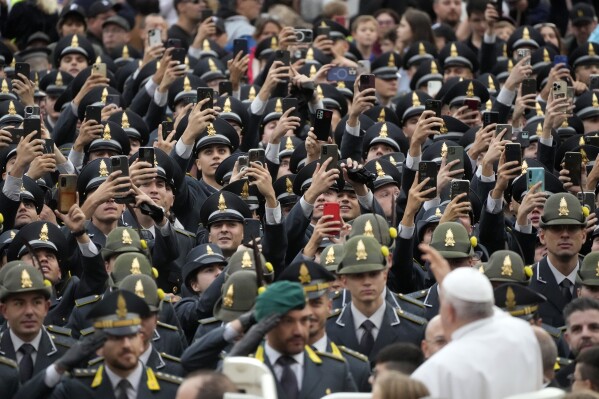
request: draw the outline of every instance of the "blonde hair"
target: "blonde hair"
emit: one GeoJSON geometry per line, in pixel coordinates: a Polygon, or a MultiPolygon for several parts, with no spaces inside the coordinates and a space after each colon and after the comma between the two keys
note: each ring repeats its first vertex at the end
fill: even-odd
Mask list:
{"type": "Polygon", "coordinates": [[[355,19],[351,25],[351,31],[352,33],[356,32],[359,25],[367,23],[373,23],[378,28],[378,24],[377,19],[370,15],[360,15],[355,19]]]}
{"type": "Polygon", "coordinates": [[[431,395],[424,384],[405,375],[397,371],[390,370],[385,372],[379,377],[375,381],[373,389],[377,389],[380,395],[379,399],[419,399],[431,395]]]}

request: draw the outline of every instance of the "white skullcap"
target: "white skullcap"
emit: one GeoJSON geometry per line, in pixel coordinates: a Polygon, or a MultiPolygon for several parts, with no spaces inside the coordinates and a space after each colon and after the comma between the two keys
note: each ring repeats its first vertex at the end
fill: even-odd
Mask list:
{"type": "Polygon", "coordinates": [[[442,283],[442,290],[454,298],[469,302],[478,303],[494,303],[494,295],[492,286],[487,277],[476,269],[469,267],[459,267],[448,274],[444,279],[442,283]]]}

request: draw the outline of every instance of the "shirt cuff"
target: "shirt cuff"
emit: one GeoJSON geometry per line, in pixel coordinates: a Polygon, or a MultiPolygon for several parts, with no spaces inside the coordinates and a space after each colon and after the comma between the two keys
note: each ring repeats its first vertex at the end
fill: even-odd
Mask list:
{"type": "Polygon", "coordinates": [[[67,159],[67,161],[61,164],[57,164],[57,170],[58,170],[60,174],[74,174],[76,173],[75,168],[71,161],[67,159]]]}
{"type": "Polygon", "coordinates": [[[150,79],[146,82],[145,87],[145,89],[148,95],[151,97],[153,96],[158,86],[153,80],[154,79],[150,79]]]}
{"type": "Polygon", "coordinates": [[[415,226],[408,227],[401,224],[398,227],[398,236],[403,239],[410,239],[413,237],[415,230],[415,226]]]}
{"type": "Polygon", "coordinates": [[[153,97],[155,104],[161,107],[165,106],[167,104],[168,96],[168,92],[164,93],[161,92],[155,89],[153,97]]]}
{"type": "Polygon", "coordinates": [[[308,203],[307,202],[304,198],[304,196],[303,195],[300,199],[300,205],[302,209],[304,216],[308,219],[310,219],[313,211],[314,206],[308,203]]]}
{"type": "MultiPolygon", "coordinates": [[[[496,178],[495,179],[495,174],[493,174],[490,176],[486,176],[482,175],[482,170],[478,176],[479,177],[481,182],[486,183],[490,183],[495,182],[496,178]]],[[[481,169],[483,168],[479,168],[479,170],[481,169]]]]}
{"type": "Polygon", "coordinates": [[[175,151],[177,155],[183,159],[189,159],[191,156],[193,149],[193,145],[186,145],[181,141],[183,140],[178,140],[175,146],[175,151]]]}
{"type": "Polygon", "coordinates": [[[493,214],[497,214],[502,211],[502,207],[503,201],[502,203],[502,198],[496,199],[492,198],[490,193],[489,193],[486,204],[486,209],[489,213],[493,214]]]}
{"type": "Polygon", "coordinates": [[[265,217],[266,223],[267,225],[271,225],[280,224],[282,221],[282,215],[280,203],[278,203],[276,208],[270,208],[266,206],[265,207],[265,217]]]}
{"type": "Polygon", "coordinates": [[[440,205],[441,201],[439,196],[435,197],[435,198],[424,202],[423,207],[426,210],[430,209],[433,207],[437,207],[440,205]]]}
{"type": "Polygon", "coordinates": [[[370,211],[372,210],[374,197],[372,192],[369,188],[366,195],[364,196],[357,196],[358,198],[359,204],[366,209],[370,211]]]}
{"type": "Polygon", "coordinates": [[[411,156],[408,151],[408,153],[406,159],[405,166],[409,169],[413,171],[417,171],[422,157],[421,155],[415,156],[411,156]]]}
{"type": "Polygon", "coordinates": [[[73,165],[75,169],[81,168],[83,165],[83,161],[85,154],[82,152],[77,151],[72,148],[69,152],[68,159],[73,165]]]}
{"type": "Polygon", "coordinates": [[[202,51],[202,49],[193,47],[190,46],[188,50],[188,54],[193,57],[197,59],[199,59],[202,51]]]}
{"type": "Polygon", "coordinates": [[[81,252],[84,257],[90,258],[94,257],[99,254],[99,252],[95,244],[90,240],[88,243],[79,243],[78,241],[78,246],[81,252]]]}
{"type": "Polygon", "coordinates": [[[252,102],[250,106],[250,112],[255,115],[263,115],[266,109],[266,105],[267,103],[262,101],[259,97],[260,96],[256,96],[254,100],[252,102]]]}
{"type": "Polygon", "coordinates": [[[513,103],[516,96],[516,92],[503,87],[498,95],[496,100],[503,104],[507,106],[511,106],[513,103]]]}
{"type": "Polygon", "coordinates": [[[22,184],[22,178],[18,178],[7,174],[4,186],[3,185],[2,191],[6,197],[14,201],[20,202],[20,191],[22,184]]]}
{"type": "Polygon", "coordinates": [[[495,43],[496,41],[496,35],[490,34],[485,33],[483,39],[484,43],[491,44],[495,43]]]}
{"type": "Polygon", "coordinates": [[[223,337],[227,342],[232,343],[238,338],[239,334],[231,325],[231,321],[225,325],[225,329],[223,335],[223,337]]]}
{"type": "Polygon", "coordinates": [[[239,100],[240,100],[241,95],[240,90],[241,89],[234,91],[233,90],[232,97],[233,97],[239,100]]]}
{"type": "Polygon", "coordinates": [[[345,128],[345,130],[348,134],[356,137],[360,137],[360,122],[358,121],[357,125],[353,127],[349,126],[348,123],[346,123],[345,128]]]}
{"type": "Polygon", "coordinates": [[[523,226],[518,224],[515,225],[515,230],[525,234],[532,234],[532,224],[528,224],[523,226]]]}
{"type": "Polygon", "coordinates": [[[71,102],[71,111],[74,116],[78,118],[78,108],[72,100],[71,102]]]}
{"type": "Polygon", "coordinates": [[[553,141],[553,139],[552,134],[549,138],[539,137],[539,142],[544,145],[550,147],[552,147],[553,141]]]}
{"type": "Polygon", "coordinates": [[[280,164],[279,159],[279,145],[268,143],[266,148],[265,151],[265,158],[271,162],[278,165],[280,164]]]}
{"type": "Polygon", "coordinates": [[[54,388],[60,381],[61,380],[61,376],[56,369],[53,363],[51,365],[47,367],[45,371],[44,382],[46,386],[50,388],[54,388]]]}

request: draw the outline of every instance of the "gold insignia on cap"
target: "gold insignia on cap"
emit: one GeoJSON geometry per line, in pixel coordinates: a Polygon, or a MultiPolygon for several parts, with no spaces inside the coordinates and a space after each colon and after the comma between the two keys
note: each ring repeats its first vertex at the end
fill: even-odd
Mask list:
{"type": "Polygon", "coordinates": [[[10,115],[15,115],[17,114],[16,109],[14,105],[13,101],[11,101],[9,102],[8,113],[10,115]]]}
{"type": "Polygon", "coordinates": [[[580,10],[577,10],[577,16],[579,17],[583,17],[584,15],[584,13],[582,9],[578,9],[580,10]]]}
{"type": "Polygon", "coordinates": [[[186,92],[192,91],[192,90],[189,78],[186,75],[183,81],[183,91],[186,92]]]}
{"type": "Polygon", "coordinates": [[[382,167],[378,161],[375,161],[375,166],[378,178],[379,177],[385,176],[385,175],[384,171],[382,167]]]}
{"type": "Polygon", "coordinates": [[[421,103],[417,94],[415,90],[412,95],[412,101],[413,107],[420,107],[421,105],[421,103]]]}
{"type": "Polygon", "coordinates": [[[391,52],[388,59],[388,63],[387,66],[390,67],[396,67],[395,62],[395,58],[393,52],[391,52]]]}
{"type": "Polygon", "coordinates": [[[493,80],[490,74],[488,77],[488,84],[489,90],[496,91],[496,88],[493,80]]]}
{"type": "Polygon", "coordinates": [[[598,260],[597,266],[596,270],[595,268],[596,276],[599,277],[599,262],[598,260]]]}
{"type": "Polygon", "coordinates": [[[507,44],[505,43],[503,44],[502,53],[503,57],[507,58],[507,44]]]}
{"type": "Polygon", "coordinates": [[[246,180],[243,185],[240,195],[240,196],[243,200],[247,200],[249,197],[249,184],[247,180],[246,180]]]}
{"type": "Polygon", "coordinates": [[[49,240],[48,233],[49,235],[48,227],[47,223],[44,223],[40,230],[39,239],[41,241],[47,241],[49,240]]]}
{"type": "Polygon", "coordinates": [[[319,84],[316,88],[316,89],[318,100],[322,100],[324,98],[324,94],[321,86],[319,84]]]}
{"type": "Polygon", "coordinates": [[[137,296],[141,298],[145,298],[145,295],[142,280],[140,279],[138,279],[135,285],[134,291],[137,296]]]}
{"type": "Polygon", "coordinates": [[[450,47],[450,57],[457,57],[458,55],[457,48],[455,44],[456,43],[452,43],[450,47]]]}
{"type": "Polygon", "coordinates": [[[234,286],[232,283],[227,290],[226,294],[223,298],[223,302],[222,302],[224,307],[230,308],[233,306],[234,302],[234,286]]]}
{"type": "Polygon", "coordinates": [[[70,46],[73,47],[79,47],[79,44],[77,35],[75,34],[72,39],[71,44],[70,46]]]}
{"type": "Polygon", "coordinates": [[[338,82],[336,87],[339,89],[345,89],[346,87],[346,85],[344,81],[340,81],[338,82]]]}
{"type": "Polygon", "coordinates": [[[110,127],[108,123],[106,123],[103,134],[103,140],[112,140],[111,133],[110,127]]]}
{"type": "Polygon", "coordinates": [[[526,160],[523,160],[521,168],[522,172],[520,173],[523,174],[523,175],[527,173],[528,166],[528,162],[527,164],[526,160]]]}
{"type": "Polygon", "coordinates": [[[209,41],[206,39],[205,39],[202,44],[202,51],[207,52],[211,51],[211,49],[209,41]]]}
{"type": "Polygon", "coordinates": [[[361,239],[358,241],[356,255],[356,260],[358,261],[362,260],[366,260],[368,255],[367,254],[363,241],[361,239]]]}
{"type": "Polygon", "coordinates": [[[107,166],[104,160],[101,160],[99,166],[99,173],[100,177],[107,177],[109,174],[107,166]]]}
{"type": "Polygon", "coordinates": [[[119,293],[119,295],[117,299],[117,307],[116,314],[119,318],[120,319],[125,319],[127,314],[126,302],[124,297],[123,297],[122,293],[119,293]]]}
{"type": "Polygon", "coordinates": [[[579,144],[580,146],[584,146],[585,145],[585,141],[583,137],[581,136],[579,140],[579,144]]]}
{"type": "Polygon", "coordinates": [[[567,216],[569,215],[569,211],[567,202],[565,198],[566,197],[562,197],[560,201],[559,207],[558,216],[567,216]]]}
{"type": "Polygon", "coordinates": [[[122,235],[122,240],[121,238],[122,244],[131,245],[132,243],[132,239],[129,233],[126,229],[124,229],[122,235]]]}
{"type": "Polygon", "coordinates": [[[365,236],[374,237],[374,234],[372,225],[370,220],[367,220],[364,227],[364,231],[363,235],[365,236]]]}
{"type": "Polygon", "coordinates": [[[386,121],[386,117],[385,108],[382,108],[377,119],[377,123],[378,122],[384,123],[386,121]]]}
{"type": "Polygon", "coordinates": [[[214,255],[214,253],[211,247],[208,245],[206,249],[206,254],[209,255],[214,255]]]}
{"type": "Polygon", "coordinates": [[[510,259],[509,255],[506,255],[504,259],[503,264],[501,271],[501,275],[504,276],[512,276],[513,272],[511,259],[510,259]]]}
{"type": "Polygon", "coordinates": [[[547,49],[548,48],[544,48],[543,55],[543,61],[544,63],[548,63],[551,62],[549,53],[547,49]]]}
{"type": "Polygon", "coordinates": [[[473,82],[471,81],[468,86],[467,88],[466,95],[468,97],[474,97],[474,95],[473,82]]]}
{"type": "Polygon", "coordinates": [[[569,126],[568,121],[569,120],[565,119],[564,120],[562,123],[560,127],[563,128],[567,128],[569,126]]]}
{"type": "Polygon", "coordinates": [[[394,166],[396,166],[397,162],[395,160],[393,156],[390,156],[389,159],[390,163],[394,166]]]}
{"type": "Polygon", "coordinates": [[[207,134],[208,136],[212,136],[216,135],[216,131],[212,123],[210,122],[208,125],[207,130],[207,134]]]}
{"type": "Polygon", "coordinates": [[[108,94],[108,89],[105,87],[102,92],[101,97],[101,101],[102,103],[106,103],[106,100],[109,93],[108,94]]]}
{"type": "Polygon", "coordinates": [[[279,98],[278,97],[275,103],[274,112],[277,113],[281,113],[283,112],[281,99],[279,98]]]}
{"type": "Polygon", "coordinates": [[[63,80],[61,72],[57,72],[55,80],[55,85],[58,86],[63,86],[63,80]]]}
{"type": "Polygon", "coordinates": [[[303,262],[300,267],[298,279],[301,284],[308,284],[311,282],[312,278],[307,267],[303,262]]]}
{"type": "Polygon", "coordinates": [[[127,129],[130,128],[130,124],[126,112],[123,112],[121,123],[121,125],[123,129],[127,129]]]}
{"type": "Polygon", "coordinates": [[[441,154],[440,152],[441,157],[445,157],[446,156],[448,151],[448,147],[446,143],[444,142],[441,147],[441,154]]]}
{"type": "Polygon", "coordinates": [[[530,40],[530,36],[529,31],[527,27],[524,27],[523,32],[522,39],[525,40],[530,40]]]}
{"type": "Polygon", "coordinates": [[[505,304],[508,309],[514,309],[516,306],[515,294],[512,287],[508,286],[507,290],[506,291],[506,300],[505,304]]]}
{"type": "Polygon", "coordinates": [[[507,68],[508,73],[512,73],[511,72],[513,68],[513,61],[510,59],[508,59],[507,68]]]}
{"type": "Polygon", "coordinates": [[[102,63],[102,60],[100,56],[98,55],[95,61],[96,64],[101,63],[102,63]]]}
{"type": "Polygon", "coordinates": [[[26,192],[27,191],[24,186],[25,185],[21,184],[20,191],[20,193],[26,192]]]}
{"type": "Polygon", "coordinates": [[[455,246],[455,242],[453,233],[451,229],[452,228],[449,228],[446,233],[444,243],[445,247],[447,247],[451,246],[451,247],[455,246]]]}
{"type": "MultiPolygon", "coordinates": [[[[582,157],[582,162],[586,167],[586,165],[589,161],[588,157],[585,150],[582,147],[580,150],[582,157]]],[[[582,145],[585,143],[581,144],[582,145]]]]}
{"type": "Polygon", "coordinates": [[[241,264],[242,268],[251,268],[253,267],[253,263],[249,253],[248,251],[244,251],[244,253],[242,257],[242,261],[241,264]]]}
{"type": "Polygon", "coordinates": [[[227,205],[225,201],[225,199],[222,193],[221,193],[219,197],[218,206],[218,210],[222,212],[226,210],[227,209],[227,205]]]}
{"type": "Polygon", "coordinates": [[[439,134],[444,134],[448,132],[448,130],[444,119],[443,122],[443,123],[441,127],[439,132],[441,133],[439,134]]]}
{"type": "Polygon", "coordinates": [[[312,78],[314,78],[316,76],[317,72],[316,66],[315,65],[311,65],[309,73],[309,77],[312,78]]]}
{"type": "Polygon", "coordinates": [[[535,104],[536,116],[544,116],[544,114],[541,106],[539,102],[536,102],[535,104]]]}
{"type": "Polygon", "coordinates": [[[256,91],[253,85],[249,88],[248,95],[248,100],[253,101],[255,99],[256,95],[256,91]]]}
{"type": "Polygon", "coordinates": [[[442,217],[442,214],[439,207],[437,207],[435,212],[435,216],[438,217],[442,217]]]}
{"type": "Polygon", "coordinates": [[[219,71],[213,59],[212,58],[208,58],[208,62],[209,70],[213,72],[219,71]]]}
{"type": "Polygon", "coordinates": [[[274,35],[271,39],[270,47],[272,50],[276,50],[278,48],[278,44],[277,39],[274,35]]]}
{"type": "Polygon", "coordinates": [[[1,92],[4,93],[9,93],[9,90],[6,79],[3,79],[2,81],[1,88],[1,92]]]}
{"type": "Polygon", "coordinates": [[[323,27],[328,27],[328,26],[324,20],[322,20],[320,26],[323,27]]]}
{"type": "Polygon", "coordinates": [[[325,265],[333,264],[335,261],[335,254],[333,246],[332,248],[331,246],[327,252],[325,259],[325,265]]]}
{"type": "Polygon", "coordinates": [[[485,105],[485,109],[488,111],[491,111],[492,109],[492,102],[490,98],[489,101],[488,99],[485,105]]]}
{"type": "Polygon", "coordinates": [[[593,44],[590,42],[589,41],[588,50],[588,55],[591,56],[596,56],[596,55],[593,44]]]}
{"type": "Polygon", "coordinates": [[[432,61],[431,64],[431,74],[439,74],[437,65],[435,61],[432,61]]]}
{"type": "Polygon", "coordinates": [[[231,113],[232,112],[231,103],[230,97],[227,97],[223,105],[223,112],[227,113],[231,113]]]}
{"type": "Polygon", "coordinates": [[[383,124],[381,127],[380,134],[379,132],[379,137],[388,137],[388,130],[387,125],[388,124],[384,123],[383,124]]]}
{"type": "Polygon", "coordinates": [[[293,142],[290,136],[288,136],[286,140],[285,149],[285,150],[289,150],[293,151],[295,149],[293,143],[293,142]]]}
{"type": "Polygon", "coordinates": [[[129,50],[127,45],[124,45],[123,47],[122,54],[122,58],[127,59],[129,58],[129,50]]]}
{"type": "Polygon", "coordinates": [[[137,257],[134,257],[132,261],[131,266],[130,273],[133,274],[142,274],[139,261],[137,257]]]}
{"type": "Polygon", "coordinates": [[[292,194],[293,192],[293,184],[289,178],[286,178],[285,183],[286,181],[286,191],[288,194],[292,194]]]}
{"type": "Polygon", "coordinates": [[[599,103],[597,99],[597,97],[595,93],[593,93],[592,102],[592,106],[595,108],[599,107],[599,103]]]}
{"type": "Polygon", "coordinates": [[[33,286],[33,284],[30,276],[27,270],[23,270],[21,274],[21,288],[32,288],[33,286]]]}
{"type": "Polygon", "coordinates": [[[15,238],[14,237],[16,236],[16,234],[14,231],[10,231],[10,238],[11,240],[15,238]]]}
{"type": "Polygon", "coordinates": [[[421,55],[421,56],[426,54],[426,50],[423,43],[421,42],[420,41],[418,48],[418,54],[421,55]]]}

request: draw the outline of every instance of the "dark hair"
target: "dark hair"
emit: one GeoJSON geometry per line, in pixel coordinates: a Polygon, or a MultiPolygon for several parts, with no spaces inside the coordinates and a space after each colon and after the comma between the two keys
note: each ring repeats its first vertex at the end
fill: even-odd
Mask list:
{"type": "Polygon", "coordinates": [[[412,42],[421,41],[428,41],[434,43],[434,38],[430,16],[426,13],[417,9],[409,8],[403,15],[403,17],[410,26],[412,31],[412,42]]]}
{"type": "MultiPolygon", "coordinates": [[[[444,37],[447,43],[457,41],[457,38],[454,31],[453,30],[449,25],[442,23],[437,25],[436,25],[433,31],[435,37],[444,37]]],[[[435,43],[434,39],[431,43],[435,43]]]]}
{"type": "Polygon", "coordinates": [[[583,297],[575,299],[565,306],[563,313],[567,326],[569,323],[568,321],[570,317],[574,312],[579,312],[590,310],[595,310],[599,311],[599,301],[592,298],[583,297]]]}
{"type": "Polygon", "coordinates": [[[398,25],[400,21],[401,17],[400,16],[395,10],[387,8],[383,8],[378,10],[372,15],[376,18],[380,15],[383,14],[387,14],[391,16],[395,22],[396,25],[398,25]]]}
{"type": "Polygon", "coordinates": [[[198,370],[187,375],[185,380],[196,377],[200,377],[202,381],[197,390],[196,399],[222,399],[227,392],[238,392],[238,390],[234,383],[224,374],[210,370],[198,370]]]}
{"type": "Polygon", "coordinates": [[[579,366],[581,377],[584,380],[588,380],[591,382],[593,390],[599,389],[599,346],[595,346],[588,349],[579,354],[576,361],[579,366]]]}
{"type": "Polygon", "coordinates": [[[397,30],[395,29],[391,29],[391,30],[384,34],[382,38],[379,40],[384,40],[382,39],[393,41],[391,42],[395,43],[397,39],[397,30]]]}
{"type": "Polygon", "coordinates": [[[486,0],[469,0],[466,7],[467,16],[470,17],[474,12],[483,13],[485,12],[488,1],[486,0]]]}
{"type": "Polygon", "coordinates": [[[387,369],[395,370],[408,375],[412,374],[424,361],[424,355],[421,349],[416,345],[409,343],[397,343],[384,347],[378,354],[374,363],[378,364],[384,363],[387,369]]]}

